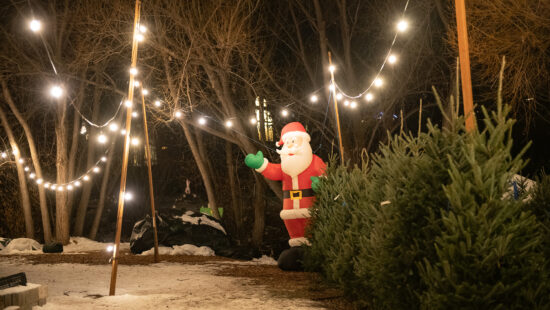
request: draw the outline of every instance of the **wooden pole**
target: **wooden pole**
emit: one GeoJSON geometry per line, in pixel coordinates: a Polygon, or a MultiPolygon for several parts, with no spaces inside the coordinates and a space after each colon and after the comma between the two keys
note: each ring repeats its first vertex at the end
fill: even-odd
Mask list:
{"type": "Polygon", "coordinates": [[[404,134],[403,133],[404,122],[403,117],[403,109],[401,109],[400,112],[400,135],[404,134]]]}
{"type": "MultiPolygon", "coordinates": [[[[338,138],[339,142],[339,147],[342,166],[344,163],[344,152],[342,140],[340,124],[339,117],[337,100],[336,95],[336,89],[334,88],[333,94],[332,95],[334,102],[334,106],[337,125],[338,138]]],[[[336,88],[334,81],[334,75],[333,70],[330,70],[331,78],[331,85],[336,88]]],[[[329,64],[331,68],[332,66],[331,54],[329,50],[328,54],[329,64]]]]}
{"type": "Polygon", "coordinates": [[[422,106],[423,102],[422,101],[422,97],[420,100],[419,115],[419,119],[418,132],[418,136],[419,136],[421,132],[422,116],[422,106]]]}
{"type": "Polygon", "coordinates": [[[459,51],[462,86],[463,97],[464,113],[466,120],[466,130],[471,131],[476,128],[475,117],[473,109],[473,100],[469,53],[468,37],[467,30],[465,0],[455,0],[457,25],[457,31],[459,51]]]}
{"type": "Polygon", "coordinates": [[[152,216],[152,221],[154,233],[154,262],[156,263],[159,261],[158,256],[158,240],[157,233],[156,216],[154,196],[153,183],[152,175],[151,156],[150,146],[149,142],[148,131],[145,102],[143,91],[143,87],[141,86],[142,109],[143,117],[144,131],[146,148],[146,152],[148,168],[149,189],[150,193],[150,200],[152,216]]]}
{"type": "MultiPolygon", "coordinates": [[[[112,264],[112,269],[109,294],[111,296],[115,294],[118,262],[118,256],[121,233],[122,220],[123,216],[124,203],[126,184],[127,170],[129,154],[132,111],[132,106],[131,104],[126,107],[126,131],[125,142],[122,165],[121,180],[118,202],[117,225],[115,239],[115,245],[113,249],[113,256],[111,260],[112,264]]],[[[140,0],[136,0],[135,9],[135,14],[131,62],[132,68],[136,68],[137,60],[138,42],[135,35],[139,29],[140,13],[141,4],[140,0]]],[[[133,102],[134,90],[134,75],[131,73],[129,83],[128,98],[129,102],[133,102]]]]}

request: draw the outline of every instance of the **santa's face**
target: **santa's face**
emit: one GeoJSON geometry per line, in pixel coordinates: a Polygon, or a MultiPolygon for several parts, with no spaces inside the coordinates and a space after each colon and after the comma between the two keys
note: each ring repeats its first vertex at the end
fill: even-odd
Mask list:
{"type": "Polygon", "coordinates": [[[293,177],[298,175],[308,168],[312,161],[312,149],[308,140],[301,136],[292,136],[284,139],[284,143],[282,149],[276,152],[280,154],[281,160],[281,168],[283,172],[293,177]]]}

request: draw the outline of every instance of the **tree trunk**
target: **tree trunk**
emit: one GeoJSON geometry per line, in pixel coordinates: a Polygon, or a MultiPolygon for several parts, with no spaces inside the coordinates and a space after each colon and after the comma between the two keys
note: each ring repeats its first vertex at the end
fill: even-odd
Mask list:
{"type": "Polygon", "coordinates": [[[256,181],[255,185],[254,206],[254,222],[252,238],[253,245],[257,247],[261,246],[263,241],[263,237],[265,225],[265,205],[266,205],[264,197],[264,185],[262,181],[258,175],[254,174],[255,179],[256,181]]]}
{"type": "Polygon", "coordinates": [[[229,186],[230,186],[232,205],[231,203],[234,222],[235,228],[239,235],[240,234],[242,225],[242,219],[241,202],[239,199],[239,195],[237,186],[235,165],[233,161],[233,152],[232,143],[226,140],[226,162],[228,177],[229,186]]]}
{"type": "MultiPolygon", "coordinates": [[[[107,194],[107,189],[108,183],[110,176],[110,170],[114,155],[114,150],[109,152],[107,156],[107,161],[104,170],[104,174],[102,180],[99,199],[96,211],[92,225],[90,229],[89,236],[90,239],[95,240],[97,235],[98,228],[100,223],[105,203],[105,199],[107,194]]],[[[114,146],[115,141],[113,141],[114,146]]]]}
{"type": "Polygon", "coordinates": [[[15,162],[18,175],[19,187],[20,185],[21,205],[22,205],[25,222],[26,236],[28,238],[34,239],[34,226],[31,209],[31,205],[26,181],[26,177],[24,169],[24,164],[20,162],[21,154],[6,115],[3,109],[0,106],[0,118],[3,126],[8,137],[9,141],[11,147],[15,158],[15,162]]]}
{"type": "MultiPolygon", "coordinates": [[[[67,146],[67,127],[66,120],[67,114],[66,101],[64,100],[60,102],[56,102],[57,106],[57,115],[55,127],[56,137],[56,146],[57,156],[56,160],[57,176],[57,182],[58,186],[67,182],[68,165],[67,146]]],[[[70,235],[70,226],[69,211],[67,203],[68,199],[67,192],[65,188],[64,190],[56,190],[56,240],[64,244],[64,245],[69,243],[70,235]]]]}
{"type": "MultiPolygon", "coordinates": [[[[28,143],[35,174],[37,180],[43,178],[40,162],[34,139],[30,128],[26,119],[24,119],[13,101],[5,80],[0,77],[4,97],[11,110],[24,130],[28,143]]],[[[40,206],[44,240],[47,243],[52,241],[51,227],[49,211],[47,204],[46,190],[41,183],[38,188],[40,206]]]]}

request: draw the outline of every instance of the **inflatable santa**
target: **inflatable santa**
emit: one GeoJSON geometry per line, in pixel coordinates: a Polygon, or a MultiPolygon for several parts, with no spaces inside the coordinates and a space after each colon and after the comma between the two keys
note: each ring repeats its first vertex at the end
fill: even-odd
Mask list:
{"type": "Polygon", "coordinates": [[[299,246],[309,243],[304,234],[310,217],[309,209],[312,205],[315,199],[314,191],[319,181],[318,177],[323,174],[326,166],[322,159],[312,153],[312,149],[310,145],[310,137],[301,123],[297,122],[292,122],[283,127],[280,140],[275,144],[282,149],[277,150],[281,158],[281,164],[270,163],[259,150],[256,154],[248,154],[245,159],[245,164],[249,167],[254,169],[268,179],[276,181],[282,181],[283,197],[283,209],[280,213],[290,237],[289,243],[291,250],[282,253],[279,259],[279,266],[284,269],[297,269],[291,264],[286,268],[281,264],[281,260],[289,256],[298,258],[302,255],[296,253],[299,246]]]}

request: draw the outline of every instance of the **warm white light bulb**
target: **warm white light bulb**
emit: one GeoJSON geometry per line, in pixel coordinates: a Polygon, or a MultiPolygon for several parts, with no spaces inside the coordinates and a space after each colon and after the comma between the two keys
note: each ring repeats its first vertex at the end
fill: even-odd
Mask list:
{"type": "Polygon", "coordinates": [[[60,86],[56,85],[55,85],[50,88],[50,95],[55,98],[57,99],[61,97],[63,94],[63,90],[60,86]]]}
{"type": "Polygon", "coordinates": [[[71,185],[67,185],[67,190],[71,191],[73,188],[73,186],[71,185]]]}
{"type": "Polygon", "coordinates": [[[396,56],[392,54],[392,56],[391,54],[388,58],[388,63],[392,64],[396,63],[397,59],[397,57],[396,56]]]}
{"type": "Polygon", "coordinates": [[[225,126],[229,128],[233,126],[233,122],[231,120],[227,120],[225,123],[225,126]]]}
{"type": "Polygon", "coordinates": [[[83,178],[84,181],[88,181],[90,179],[88,175],[84,175],[83,178]]]}
{"type": "Polygon", "coordinates": [[[139,138],[134,137],[134,138],[131,139],[131,144],[134,146],[136,146],[140,144],[140,142],[139,138]]]}
{"type": "Polygon", "coordinates": [[[100,134],[97,139],[98,139],[98,142],[102,144],[106,143],[107,141],[107,136],[103,134],[100,134]]]}
{"type": "Polygon", "coordinates": [[[0,158],[7,158],[7,154],[4,152],[2,152],[0,156],[2,157],[0,158]]]}
{"type": "Polygon", "coordinates": [[[154,104],[156,107],[160,107],[161,106],[161,102],[158,100],[157,99],[154,103],[154,104]]]}
{"type": "Polygon", "coordinates": [[[336,95],[336,99],[339,100],[340,100],[344,97],[343,96],[341,93],[337,93],[336,95]]]}
{"type": "Polygon", "coordinates": [[[142,25],[139,26],[139,31],[143,33],[146,33],[147,31],[147,30],[146,26],[142,25]]]}
{"type": "Polygon", "coordinates": [[[140,33],[137,33],[135,36],[137,41],[140,42],[144,41],[144,35],[140,33]]]}
{"type": "Polygon", "coordinates": [[[26,161],[22,158],[21,158],[17,161],[21,164],[22,164],[26,161]]]}
{"type": "Polygon", "coordinates": [[[132,111],[132,116],[133,118],[137,118],[139,116],[138,112],[134,111],[133,113],[132,111]]]}
{"type": "Polygon", "coordinates": [[[365,100],[369,102],[373,100],[374,97],[371,93],[367,93],[365,96],[365,100]]]}
{"type": "Polygon", "coordinates": [[[204,117],[200,117],[202,118],[199,118],[198,123],[201,125],[205,125],[206,123],[206,119],[204,117]]]}
{"type": "Polygon", "coordinates": [[[133,104],[132,101],[128,100],[125,101],[125,106],[128,107],[132,107],[133,104]]]}
{"type": "Polygon", "coordinates": [[[25,168],[24,166],[24,171],[26,172],[30,171],[30,169],[27,165],[25,168]]]}
{"type": "Polygon", "coordinates": [[[44,186],[46,188],[50,188],[50,183],[45,183],[44,186]]]}
{"type": "Polygon", "coordinates": [[[36,180],[36,183],[40,185],[41,184],[43,183],[43,179],[41,178],[40,178],[36,180]]]}
{"type": "Polygon", "coordinates": [[[56,184],[52,184],[50,187],[51,190],[55,190],[57,186],[56,184]]]}
{"type": "Polygon", "coordinates": [[[103,162],[106,162],[107,161],[107,157],[103,156],[102,156],[100,160],[103,162]]]}
{"type": "Polygon", "coordinates": [[[284,117],[287,117],[289,113],[288,110],[284,109],[281,111],[281,115],[284,117]]]}
{"type": "Polygon", "coordinates": [[[254,117],[253,116],[250,120],[250,123],[253,125],[257,124],[257,119],[254,117]]]}
{"type": "Polygon", "coordinates": [[[119,131],[118,130],[119,128],[118,124],[114,123],[111,123],[109,126],[109,130],[113,132],[119,131]]]}
{"type": "Polygon", "coordinates": [[[403,32],[407,30],[409,25],[408,26],[408,22],[404,20],[400,20],[397,25],[397,27],[398,31],[403,32]]]}
{"type": "Polygon", "coordinates": [[[125,192],[124,195],[124,199],[127,201],[129,201],[133,199],[133,194],[129,192],[125,192]]]}
{"type": "Polygon", "coordinates": [[[353,100],[350,104],[350,108],[355,109],[357,107],[357,103],[354,101],[353,100]]]}
{"type": "Polygon", "coordinates": [[[30,173],[29,176],[30,179],[34,179],[36,176],[36,174],[34,173],[30,173]]]}
{"type": "Polygon", "coordinates": [[[124,129],[123,129],[120,131],[121,135],[126,135],[127,131],[124,129]]]}
{"type": "Polygon", "coordinates": [[[62,186],[60,186],[56,188],[58,189],[56,190],[60,191],[64,191],[64,187],[62,186]]]}
{"type": "Polygon", "coordinates": [[[345,100],[344,103],[345,106],[349,106],[350,102],[347,100],[345,100]]]}
{"type": "Polygon", "coordinates": [[[142,93],[145,97],[146,96],[149,94],[149,91],[146,89],[142,89],[142,93]]]}
{"type": "Polygon", "coordinates": [[[131,75],[137,75],[138,71],[137,68],[133,67],[131,67],[129,71],[131,75]]]}
{"type": "Polygon", "coordinates": [[[183,114],[182,113],[181,111],[176,111],[174,115],[176,118],[181,118],[183,114]]]}
{"type": "Polygon", "coordinates": [[[310,97],[310,101],[314,103],[318,102],[318,97],[315,95],[313,95],[310,97]]]}
{"type": "Polygon", "coordinates": [[[330,67],[329,65],[329,70],[332,74],[335,70],[335,67],[336,66],[332,65],[330,67]]]}
{"type": "Polygon", "coordinates": [[[109,245],[109,247],[108,245],[106,249],[107,251],[108,252],[112,252],[114,248],[113,245],[109,245]]]}
{"type": "Polygon", "coordinates": [[[374,81],[374,86],[377,87],[381,87],[383,84],[383,80],[380,78],[376,78],[374,81]]]}
{"type": "Polygon", "coordinates": [[[76,187],[80,187],[81,186],[81,182],[77,180],[77,181],[74,182],[74,184],[76,187]]]}
{"type": "Polygon", "coordinates": [[[136,80],[134,82],[134,87],[139,87],[140,86],[140,82],[136,80]]]}
{"type": "Polygon", "coordinates": [[[332,92],[336,91],[335,90],[335,85],[334,84],[330,84],[329,86],[329,90],[332,92]]]}
{"type": "Polygon", "coordinates": [[[42,28],[42,26],[41,21],[34,19],[28,24],[31,30],[31,31],[36,32],[40,31],[42,28]]]}
{"type": "Polygon", "coordinates": [[[99,173],[100,172],[100,168],[99,167],[95,167],[91,170],[95,173],[99,173]]]}

